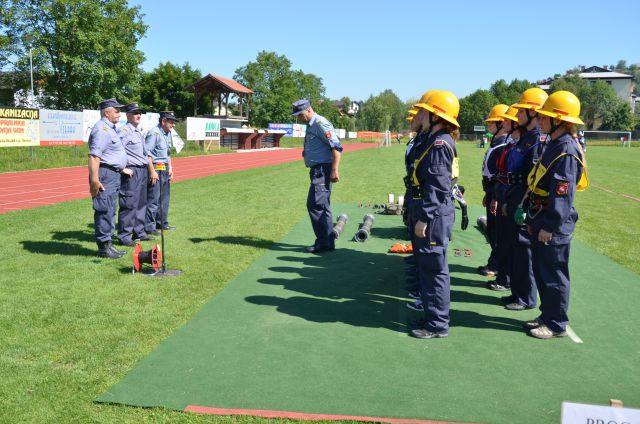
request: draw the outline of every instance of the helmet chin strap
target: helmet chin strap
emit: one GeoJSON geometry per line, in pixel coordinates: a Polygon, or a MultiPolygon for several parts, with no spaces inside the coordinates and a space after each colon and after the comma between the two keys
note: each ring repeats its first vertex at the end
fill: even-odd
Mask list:
{"type": "Polygon", "coordinates": [[[530,109],[525,109],[525,112],[527,117],[527,121],[525,125],[524,124],[524,128],[528,130],[528,127],[529,125],[533,120],[536,116],[536,115],[534,112],[531,116],[530,111],[530,109]]]}
{"type": "MultiPolygon", "coordinates": [[[[555,118],[550,118],[551,131],[550,131],[549,135],[550,137],[556,130],[562,126],[562,121],[560,121],[560,124],[556,125],[555,124],[555,118]]],[[[563,133],[562,135],[564,135],[563,133]]]]}
{"type": "Polygon", "coordinates": [[[431,132],[433,128],[437,123],[437,118],[433,113],[429,112],[429,128],[427,129],[425,129],[427,136],[431,135],[431,132]]]}

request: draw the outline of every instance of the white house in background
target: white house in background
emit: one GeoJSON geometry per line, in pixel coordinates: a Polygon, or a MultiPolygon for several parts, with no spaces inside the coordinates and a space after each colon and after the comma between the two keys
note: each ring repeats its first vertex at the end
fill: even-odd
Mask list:
{"type": "Polygon", "coordinates": [[[591,83],[595,83],[597,81],[602,81],[612,86],[617,95],[622,99],[628,102],[633,109],[635,101],[632,96],[634,80],[633,76],[613,71],[606,68],[596,66],[592,66],[582,70],[579,74],[580,77],[591,83]]]}
{"type": "MultiPolygon", "coordinates": [[[[578,75],[590,83],[594,83],[598,81],[602,81],[612,86],[618,97],[628,102],[633,110],[635,106],[636,100],[633,94],[634,82],[634,76],[610,70],[606,67],[592,66],[587,68],[583,67],[578,75]]],[[[545,91],[549,91],[551,84],[555,78],[548,78],[537,82],[539,87],[545,91]]]]}

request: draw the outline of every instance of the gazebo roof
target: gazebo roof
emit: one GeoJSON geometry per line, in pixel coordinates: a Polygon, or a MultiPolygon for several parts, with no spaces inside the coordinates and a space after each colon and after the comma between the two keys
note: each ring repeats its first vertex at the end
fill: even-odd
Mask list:
{"type": "Polygon", "coordinates": [[[209,74],[186,87],[187,90],[192,89],[198,92],[208,91],[225,92],[230,92],[238,94],[253,94],[252,90],[231,79],[226,78],[211,74],[209,74]]]}

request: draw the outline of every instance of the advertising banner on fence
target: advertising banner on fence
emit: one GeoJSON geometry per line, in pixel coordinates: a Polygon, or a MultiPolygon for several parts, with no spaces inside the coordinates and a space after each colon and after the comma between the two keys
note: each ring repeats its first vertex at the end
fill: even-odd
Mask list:
{"type": "Polygon", "coordinates": [[[83,145],[83,113],[80,112],[40,109],[40,146],[70,145],[83,145]]]}
{"type": "Polygon", "coordinates": [[[284,137],[293,137],[293,130],[294,124],[288,123],[269,123],[268,125],[268,129],[271,130],[282,130],[286,131],[284,137]]]}
{"type": "Polygon", "coordinates": [[[22,108],[12,108],[6,107],[0,109],[0,147],[33,146],[38,146],[40,138],[39,135],[39,113],[38,109],[22,108]]]}
{"type": "Polygon", "coordinates": [[[306,129],[307,125],[303,124],[279,123],[268,123],[268,130],[286,130],[284,137],[304,137],[306,133],[306,129]]]}
{"type": "Polygon", "coordinates": [[[89,137],[92,128],[95,123],[101,119],[99,110],[86,110],[86,109],[82,111],[83,117],[83,140],[85,143],[88,142],[89,137]]]}
{"type": "Polygon", "coordinates": [[[307,125],[303,124],[293,124],[293,129],[292,136],[295,137],[305,137],[307,125]]]}
{"type": "Polygon", "coordinates": [[[215,119],[203,118],[187,117],[187,140],[193,141],[206,140],[220,140],[220,119],[215,119]]]}

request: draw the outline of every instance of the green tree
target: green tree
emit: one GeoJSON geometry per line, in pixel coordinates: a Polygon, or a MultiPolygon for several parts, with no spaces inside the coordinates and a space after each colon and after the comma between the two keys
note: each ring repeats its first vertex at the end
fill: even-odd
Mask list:
{"type": "Polygon", "coordinates": [[[5,57],[0,66],[23,69],[28,60],[28,40],[33,45],[34,65],[34,78],[43,81],[43,88],[51,98],[51,106],[63,109],[77,109],[85,107],[95,107],[104,97],[130,98],[135,94],[140,74],[139,66],[144,60],[144,54],[135,48],[138,42],[145,34],[147,27],[143,22],[139,6],[129,7],[127,0],[4,0],[0,24],[0,57],[5,57]]]}
{"type": "MultiPolygon", "coordinates": [[[[186,91],[185,87],[201,78],[200,70],[194,69],[187,63],[181,66],[167,62],[161,64],[151,72],[144,74],[140,84],[140,103],[152,111],[173,110],[178,118],[183,118],[193,115],[195,94],[191,91],[186,91]]],[[[203,96],[198,103],[198,114],[204,114],[211,113],[211,102],[209,96],[203,96]]]]}
{"type": "Polygon", "coordinates": [[[628,103],[617,97],[616,100],[610,108],[604,117],[603,122],[600,128],[601,130],[624,131],[630,131],[634,129],[635,121],[634,115],[628,103]]]}
{"type": "Polygon", "coordinates": [[[458,117],[458,121],[460,125],[460,131],[463,133],[473,133],[473,127],[476,125],[484,125],[484,121],[493,106],[500,103],[497,97],[488,90],[478,90],[473,93],[461,99],[460,100],[460,112],[458,117]]]}
{"type": "MultiPolygon", "coordinates": [[[[325,103],[330,103],[324,96],[324,87],[321,79],[312,74],[306,74],[300,70],[291,70],[291,62],[283,55],[279,55],[274,52],[259,51],[255,61],[236,69],[233,79],[255,91],[251,99],[251,106],[250,121],[253,126],[265,127],[270,122],[292,122],[291,104],[301,98],[307,98],[318,113],[322,114],[320,110],[329,112],[330,110],[325,103]]],[[[329,115],[326,119],[331,119],[329,115]]]]}
{"type": "Polygon", "coordinates": [[[389,130],[394,131],[398,131],[406,127],[406,106],[392,90],[388,89],[375,96],[371,96],[365,101],[356,117],[356,126],[359,130],[380,131],[384,131],[389,130]]]}
{"type": "Polygon", "coordinates": [[[492,84],[489,90],[497,100],[496,104],[500,103],[508,105],[516,103],[523,91],[536,85],[526,80],[521,80],[515,79],[508,84],[502,78],[492,84]]]}

